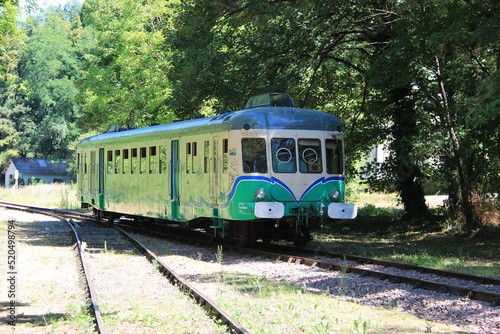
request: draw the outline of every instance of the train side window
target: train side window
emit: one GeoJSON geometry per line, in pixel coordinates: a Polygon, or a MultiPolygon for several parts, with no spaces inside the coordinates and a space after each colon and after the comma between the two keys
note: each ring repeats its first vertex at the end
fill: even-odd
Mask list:
{"type": "Polygon", "coordinates": [[[223,169],[222,171],[223,173],[227,173],[228,171],[228,139],[223,139],[222,142],[223,161],[223,166],[222,164],[223,169]]]}
{"type": "Polygon", "coordinates": [[[113,152],[114,151],[110,150],[108,151],[107,152],[107,173],[109,174],[113,173],[113,152]]]}
{"type": "Polygon", "coordinates": [[[81,159],[80,161],[81,157],[79,152],[77,155],[77,173],[81,173],[81,169],[80,171],[81,165],[81,159]]]}
{"type": "Polygon", "coordinates": [[[204,141],[204,173],[209,173],[210,169],[210,162],[209,164],[210,158],[210,142],[208,141],[204,141]]]}
{"type": "Polygon", "coordinates": [[[156,146],[151,146],[153,147],[149,147],[149,173],[152,174],[156,174],[158,170],[157,157],[157,150],[156,146]]]}
{"type": "Polygon", "coordinates": [[[295,140],[292,138],[272,138],[271,143],[272,161],[273,171],[279,173],[297,173],[296,155],[296,149],[295,140]]]}
{"type": "Polygon", "coordinates": [[[197,142],[193,142],[192,145],[192,152],[191,150],[192,156],[192,173],[196,173],[196,172],[198,168],[198,161],[197,146],[197,142]]]}
{"type": "Polygon", "coordinates": [[[335,139],[326,139],[326,166],[328,174],[343,174],[343,166],[342,145],[342,141],[335,139]]]}
{"type": "Polygon", "coordinates": [[[147,152],[146,147],[141,147],[140,150],[140,174],[145,174],[147,170],[147,162],[148,164],[147,157],[147,152]]]}
{"type": "Polygon", "coordinates": [[[160,146],[160,168],[159,172],[162,174],[166,174],[167,172],[167,147],[165,146],[160,146]]]}
{"type": "Polygon", "coordinates": [[[84,174],[87,174],[88,172],[88,160],[87,153],[84,153],[84,174]]]}
{"type": "Polygon", "coordinates": [[[122,164],[121,155],[121,151],[119,150],[115,150],[115,174],[120,174],[121,172],[121,162],[122,164]]]}
{"type": "Polygon", "coordinates": [[[91,176],[90,178],[90,182],[89,186],[91,191],[95,191],[95,186],[96,180],[94,176],[96,173],[96,152],[94,151],[90,151],[90,172],[91,176]]]}
{"type": "Polygon", "coordinates": [[[267,164],[266,148],[266,144],[265,139],[261,138],[243,138],[241,144],[242,142],[242,148],[243,170],[244,173],[267,173],[268,169],[267,164]]]}
{"type": "Polygon", "coordinates": [[[123,153],[123,166],[122,171],[123,169],[123,174],[127,174],[129,172],[130,168],[129,150],[128,149],[124,149],[122,153],[123,153]]]}
{"type": "Polygon", "coordinates": [[[191,147],[191,143],[186,143],[186,173],[190,173],[192,169],[192,158],[191,147]]]}
{"type": "Polygon", "coordinates": [[[132,150],[131,148],[131,173],[133,174],[137,174],[138,172],[138,155],[137,148],[133,148],[132,150]]]}
{"type": "Polygon", "coordinates": [[[319,139],[299,139],[298,143],[299,149],[299,169],[301,173],[322,173],[322,162],[321,147],[321,143],[319,139]]]}

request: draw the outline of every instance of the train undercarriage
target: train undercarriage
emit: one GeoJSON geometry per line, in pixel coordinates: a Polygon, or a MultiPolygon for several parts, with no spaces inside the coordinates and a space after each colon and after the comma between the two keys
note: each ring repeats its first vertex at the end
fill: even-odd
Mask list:
{"type": "Polygon", "coordinates": [[[185,222],[173,221],[140,216],[124,215],[119,213],[99,210],[94,208],[93,212],[98,221],[109,225],[113,222],[123,217],[134,220],[138,224],[151,223],[158,224],[162,224],[170,226],[175,225],[181,228],[200,231],[201,229],[210,241],[216,242],[218,240],[230,241],[240,247],[247,246],[259,241],[266,243],[283,240],[293,242],[296,247],[303,247],[312,239],[310,235],[310,230],[319,221],[318,217],[310,217],[307,215],[298,215],[295,217],[287,217],[280,219],[265,219],[242,221],[234,221],[224,220],[217,218],[200,218],[185,222]]]}

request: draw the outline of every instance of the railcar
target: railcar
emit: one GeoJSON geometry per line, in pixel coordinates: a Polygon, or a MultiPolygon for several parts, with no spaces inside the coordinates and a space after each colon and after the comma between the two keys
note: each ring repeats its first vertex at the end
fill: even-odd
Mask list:
{"type": "Polygon", "coordinates": [[[81,140],[77,146],[78,196],[83,206],[91,207],[99,218],[115,219],[121,215],[149,220],[166,221],[197,229],[204,229],[210,237],[231,239],[241,245],[255,241],[289,240],[302,247],[310,238],[311,228],[324,223],[326,219],[354,219],[358,210],[354,204],[344,203],[345,189],[342,121],[337,116],[313,110],[296,108],[291,97],[283,93],[269,93],[251,98],[243,109],[214,116],[136,129],[114,126],[112,131],[81,140]]]}

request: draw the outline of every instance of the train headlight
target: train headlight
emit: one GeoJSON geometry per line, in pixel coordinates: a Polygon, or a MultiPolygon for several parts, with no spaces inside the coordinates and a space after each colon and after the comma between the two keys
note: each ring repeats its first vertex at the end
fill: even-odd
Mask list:
{"type": "Polygon", "coordinates": [[[333,200],[337,200],[339,199],[341,194],[339,190],[337,189],[333,189],[330,193],[330,198],[333,200]]]}
{"type": "Polygon", "coordinates": [[[261,200],[265,198],[266,196],[266,194],[263,188],[259,188],[254,192],[254,196],[257,200],[261,200]]]}

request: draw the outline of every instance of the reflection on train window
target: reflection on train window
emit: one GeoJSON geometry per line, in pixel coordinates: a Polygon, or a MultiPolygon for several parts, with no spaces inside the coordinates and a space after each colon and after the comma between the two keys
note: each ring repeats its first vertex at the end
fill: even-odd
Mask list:
{"type": "Polygon", "coordinates": [[[131,173],[133,174],[137,174],[138,172],[138,155],[137,148],[133,148],[132,150],[131,148],[131,173]]]}
{"type": "Polygon", "coordinates": [[[157,159],[156,146],[151,146],[153,147],[149,147],[149,173],[152,174],[156,174],[157,172],[157,159]]]}
{"type": "Polygon", "coordinates": [[[113,173],[113,151],[109,150],[108,152],[107,150],[107,173],[109,174],[113,173]]]}
{"type": "Polygon", "coordinates": [[[125,174],[129,173],[130,168],[129,151],[128,149],[124,149],[122,153],[123,157],[123,174],[125,174]]]}
{"type": "Polygon", "coordinates": [[[298,143],[299,151],[299,171],[302,173],[321,173],[322,171],[321,141],[317,139],[299,139],[298,143]]]}
{"type": "Polygon", "coordinates": [[[326,139],[326,163],[327,173],[332,174],[343,174],[342,142],[341,140],[333,139],[326,139]]]}
{"type": "Polygon", "coordinates": [[[121,166],[121,151],[119,150],[115,150],[115,174],[120,174],[121,172],[120,168],[121,166]]]}
{"type": "Polygon", "coordinates": [[[272,161],[273,171],[279,173],[296,173],[297,169],[296,162],[296,155],[295,140],[291,138],[272,138],[271,143],[272,161]]]}
{"type": "Polygon", "coordinates": [[[265,139],[261,138],[243,138],[242,141],[242,152],[243,168],[243,172],[248,173],[267,173],[266,146],[265,139]]]}
{"type": "Polygon", "coordinates": [[[165,146],[160,146],[160,173],[162,174],[166,174],[167,172],[167,147],[165,146]]]}
{"type": "Polygon", "coordinates": [[[141,147],[140,150],[140,172],[141,174],[145,174],[147,169],[147,152],[146,147],[141,147]]]}

